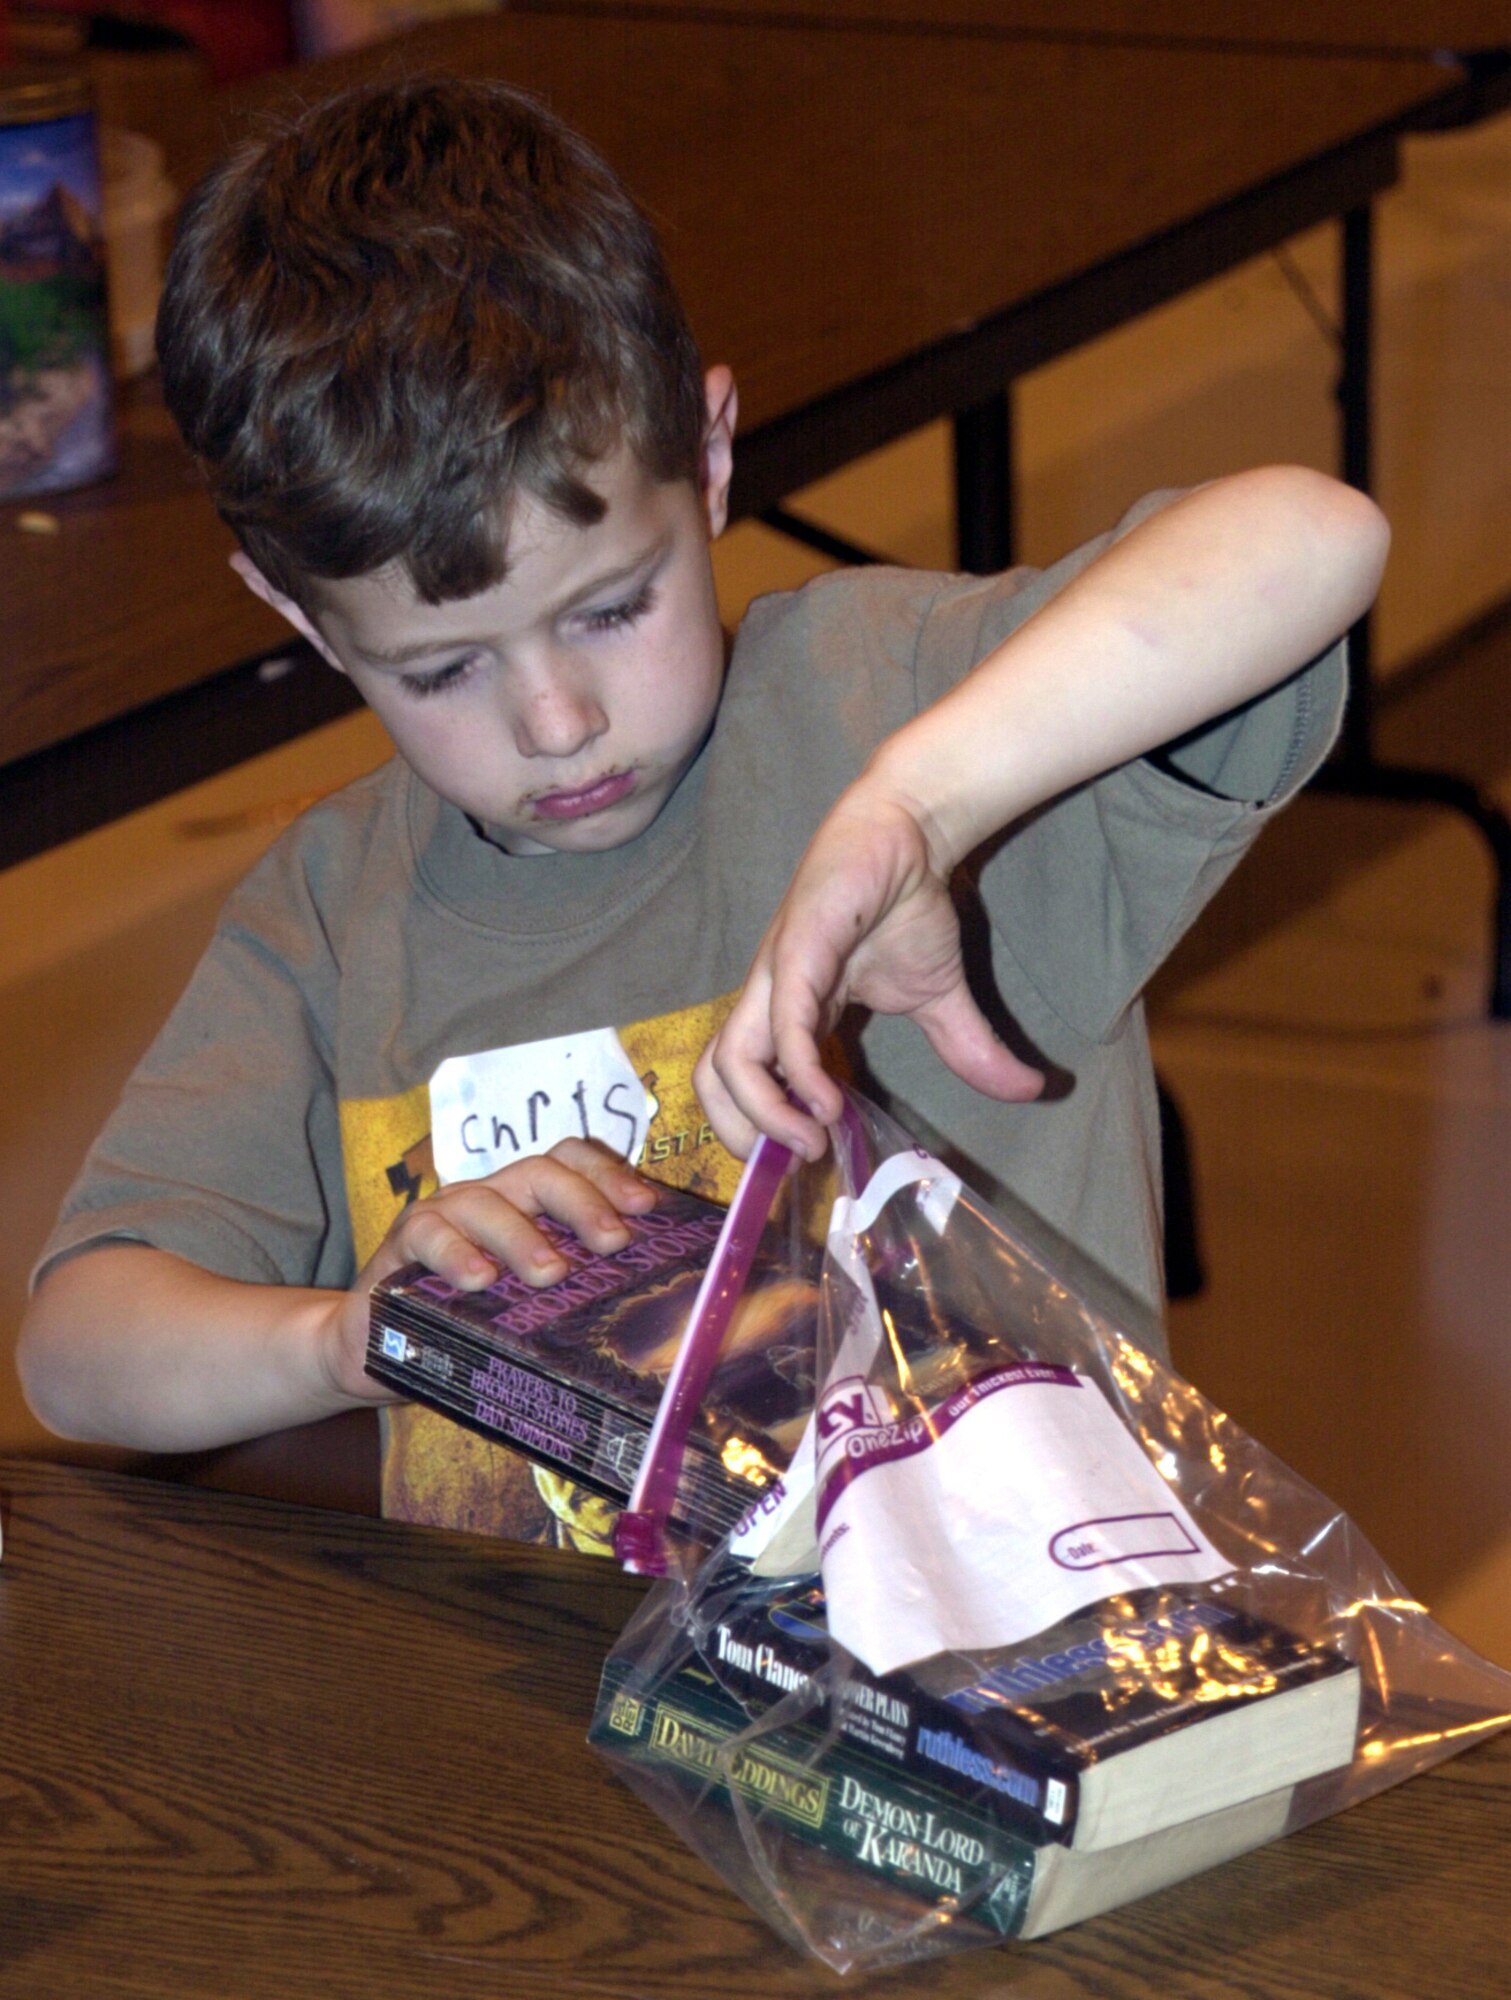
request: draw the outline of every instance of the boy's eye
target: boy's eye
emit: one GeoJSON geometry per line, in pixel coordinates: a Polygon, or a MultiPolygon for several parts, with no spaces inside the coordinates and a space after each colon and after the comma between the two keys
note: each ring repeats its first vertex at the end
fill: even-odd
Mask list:
{"type": "Polygon", "coordinates": [[[584,622],[592,631],[608,631],[630,626],[647,614],[657,598],[654,586],[648,581],[631,598],[586,613],[584,622]]]}
{"type": "Polygon", "coordinates": [[[476,659],[476,654],[468,654],[439,668],[424,673],[400,675],[400,682],[407,694],[422,698],[443,692],[458,685],[466,678],[476,659]]]}

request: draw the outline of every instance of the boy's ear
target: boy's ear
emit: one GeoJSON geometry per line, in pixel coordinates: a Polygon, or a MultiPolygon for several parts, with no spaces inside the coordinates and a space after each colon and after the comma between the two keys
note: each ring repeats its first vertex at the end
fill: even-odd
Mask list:
{"type": "Polygon", "coordinates": [[[705,379],[706,422],[701,451],[700,486],[711,535],[717,538],[727,523],[729,492],[733,466],[733,446],[738,410],[738,394],[732,371],[722,363],[708,369],[705,379]]]}
{"type": "Polygon", "coordinates": [[[330,665],[340,672],[345,670],[313,622],[300,605],[275,587],[244,552],[238,551],[229,556],[230,565],[251,591],[266,603],[311,644],[330,665]]]}

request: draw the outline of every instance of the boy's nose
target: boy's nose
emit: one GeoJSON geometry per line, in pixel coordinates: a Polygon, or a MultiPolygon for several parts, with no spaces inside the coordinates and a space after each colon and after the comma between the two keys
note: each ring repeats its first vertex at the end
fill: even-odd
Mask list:
{"type": "Polygon", "coordinates": [[[568,759],[586,747],[607,728],[607,717],[592,693],[573,686],[569,680],[554,677],[531,688],[516,710],[515,739],[520,756],[568,759]]]}

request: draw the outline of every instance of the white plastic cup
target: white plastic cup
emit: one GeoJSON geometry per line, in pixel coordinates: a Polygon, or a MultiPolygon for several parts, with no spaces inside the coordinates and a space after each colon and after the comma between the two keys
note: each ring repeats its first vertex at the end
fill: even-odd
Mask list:
{"type": "Polygon", "coordinates": [[[113,371],[119,380],[142,374],[152,364],[155,318],[162,277],[166,226],[177,202],[176,192],[165,173],[163,148],[145,135],[109,125],[100,132],[108,312],[113,371]]]}

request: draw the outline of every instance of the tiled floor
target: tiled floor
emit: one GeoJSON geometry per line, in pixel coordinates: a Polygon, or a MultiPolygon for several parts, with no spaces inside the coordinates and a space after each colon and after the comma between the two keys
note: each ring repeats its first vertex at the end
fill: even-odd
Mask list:
{"type": "MultiPolygon", "coordinates": [[[[1474,836],[1438,812],[1308,798],[1276,828],[1161,981],[1155,1010],[1160,1061],[1192,1127],[1209,1287],[1173,1313],[1175,1353],[1186,1372],[1282,1456],[1349,1508],[1411,1588],[1489,1655],[1511,1663],[1511,1209],[1511,1029],[1483,1019],[1488,868],[1474,836]]],[[[1511,118],[1474,132],[1419,141],[1381,221],[1380,490],[1398,535],[1379,622],[1386,745],[1395,757],[1442,761],[1511,797],[1511,614],[1421,677],[1399,671],[1511,593],[1511,118]]],[[[0,1030],[8,1081],[0,1100],[0,1186],[9,1225],[0,1259],[0,1349],[19,1317],[28,1262],[89,1136],[201,946],[220,897],[300,799],[354,775],[384,753],[377,726],[359,716],[0,878],[0,1030]]],[[[1331,353],[1295,282],[1330,298],[1335,245],[1320,231],[1290,248],[1290,275],[1266,259],[1030,378],[1018,395],[1024,555],[1047,558],[1100,529],[1142,491],[1277,457],[1332,463],[1331,353]]],[[[851,535],[916,563],[949,561],[945,439],[936,428],[822,484],[803,503],[851,535]]],[[[731,534],[718,555],[722,601],[731,618],[753,592],[799,581],[817,562],[758,526],[731,534]]],[[[0,1364],[0,1449],[46,1446],[0,1364]]]]}

